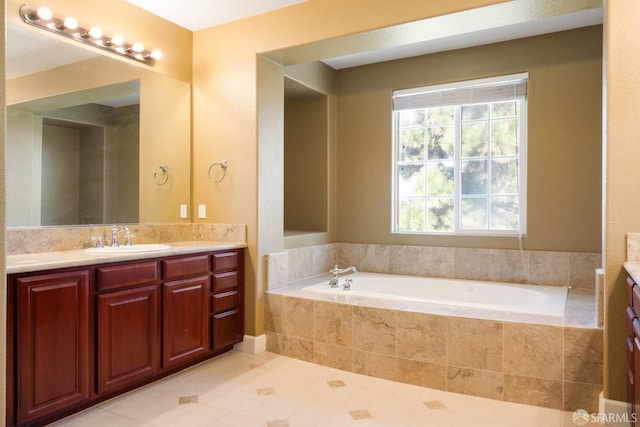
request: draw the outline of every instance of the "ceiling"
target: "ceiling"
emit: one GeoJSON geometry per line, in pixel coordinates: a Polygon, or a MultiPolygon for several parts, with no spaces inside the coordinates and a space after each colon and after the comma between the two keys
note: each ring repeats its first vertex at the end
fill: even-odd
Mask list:
{"type": "Polygon", "coordinates": [[[189,30],[195,31],[283,8],[307,1],[305,0],[189,0],[183,0],[179,1],[171,0],[126,0],[126,1],[189,30]]]}

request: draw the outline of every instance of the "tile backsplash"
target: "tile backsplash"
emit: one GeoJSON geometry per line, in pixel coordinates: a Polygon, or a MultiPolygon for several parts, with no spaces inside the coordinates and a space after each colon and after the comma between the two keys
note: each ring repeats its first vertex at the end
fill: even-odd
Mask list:
{"type": "Polygon", "coordinates": [[[533,284],[549,286],[570,286],[583,289],[595,289],[595,270],[601,267],[601,253],[586,253],[516,250],[387,245],[339,243],[292,249],[288,251],[268,256],[267,263],[288,264],[288,268],[271,269],[269,276],[269,289],[276,289],[291,281],[326,273],[336,264],[342,267],[354,265],[361,271],[379,273],[402,274],[425,276],[533,284]]]}
{"type": "MultiPolygon", "coordinates": [[[[92,240],[93,236],[102,236],[106,246],[110,243],[111,226],[73,226],[71,227],[12,228],[6,231],[8,255],[83,249],[96,245],[92,240]]],[[[242,224],[205,224],[178,223],[174,224],[138,224],[126,225],[135,236],[134,243],[163,243],[189,241],[246,242],[246,226],[242,224]]]]}

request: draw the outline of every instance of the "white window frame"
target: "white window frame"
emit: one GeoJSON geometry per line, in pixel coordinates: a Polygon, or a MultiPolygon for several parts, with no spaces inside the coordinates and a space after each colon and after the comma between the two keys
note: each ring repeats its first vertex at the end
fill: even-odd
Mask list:
{"type": "Polygon", "coordinates": [[[527,228],[527,122],[527,90],[529,73],[521,73],[408,89],[393,91],[392,158],[392,217],[391,232],[395,234],[443,235],[515,236],[525,236],[527,228]],[[519,171],[519,228],[514,230],[496,229],[464,229],[460,227],[461,221],[460,207],[461,199],[461,160],[460,153],[461,145],[460,118],[456,117],[455,145],[454,152],[454,231],[415,231],[399,230],[399,172],[398,168],[399,146],[399,111],[406,109],[431,108],[441,106],[456,106],[494,102],[501,100],[520,99],[520,140],[518,159],[519,171]],[[511,82],[520,82],[519,87],[506,90],[512,94],[498,93],[483,93],[483,88],[491,92],[491,87],[507,87],[511,82]]]}

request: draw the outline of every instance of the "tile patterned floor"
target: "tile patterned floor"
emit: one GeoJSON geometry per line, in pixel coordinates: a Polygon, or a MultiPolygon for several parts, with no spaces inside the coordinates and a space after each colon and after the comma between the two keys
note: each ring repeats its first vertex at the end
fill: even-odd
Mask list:
{"type": "Polygon", "coordinates": [[[56,422],[53,426],[130,427],[150,426],[157,427],[214,427],[218,426],[257,427],[369,426],[450,427],[573,427],[586,424],[573,422],[571,413],[462,395],[383,380],[325,367],[270,353],[251,354],[232,351],[157,382],[108,401],[78,414],[56,422]]]}

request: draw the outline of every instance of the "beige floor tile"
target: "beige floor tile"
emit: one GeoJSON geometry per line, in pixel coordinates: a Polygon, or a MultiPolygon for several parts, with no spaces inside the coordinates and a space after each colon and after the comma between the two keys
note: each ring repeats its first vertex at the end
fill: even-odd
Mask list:
{"type": "Polygon", "coordinates": [[[255,355],[231,352],[105,403],[59,422],[55,426],[94,427],[158,427],[171,426],[206,427],[265,427],[270,422],[281,425],[286,422],[290,427],[339,427],[343,426],[444,427],[575,427],[569,412],[500,401],[453,393],[356,374],[269,353],[255,355]],[[354,419],[350,411],[367,410],[371,418],[354,419]],[[179,397],[197,397],[197,402],[179,405],[179,397]],[[274,393],[259,393],[259,390],[270,390],[274,393]],[[424,403],[431,402],[432,409],[424,403]]]}

